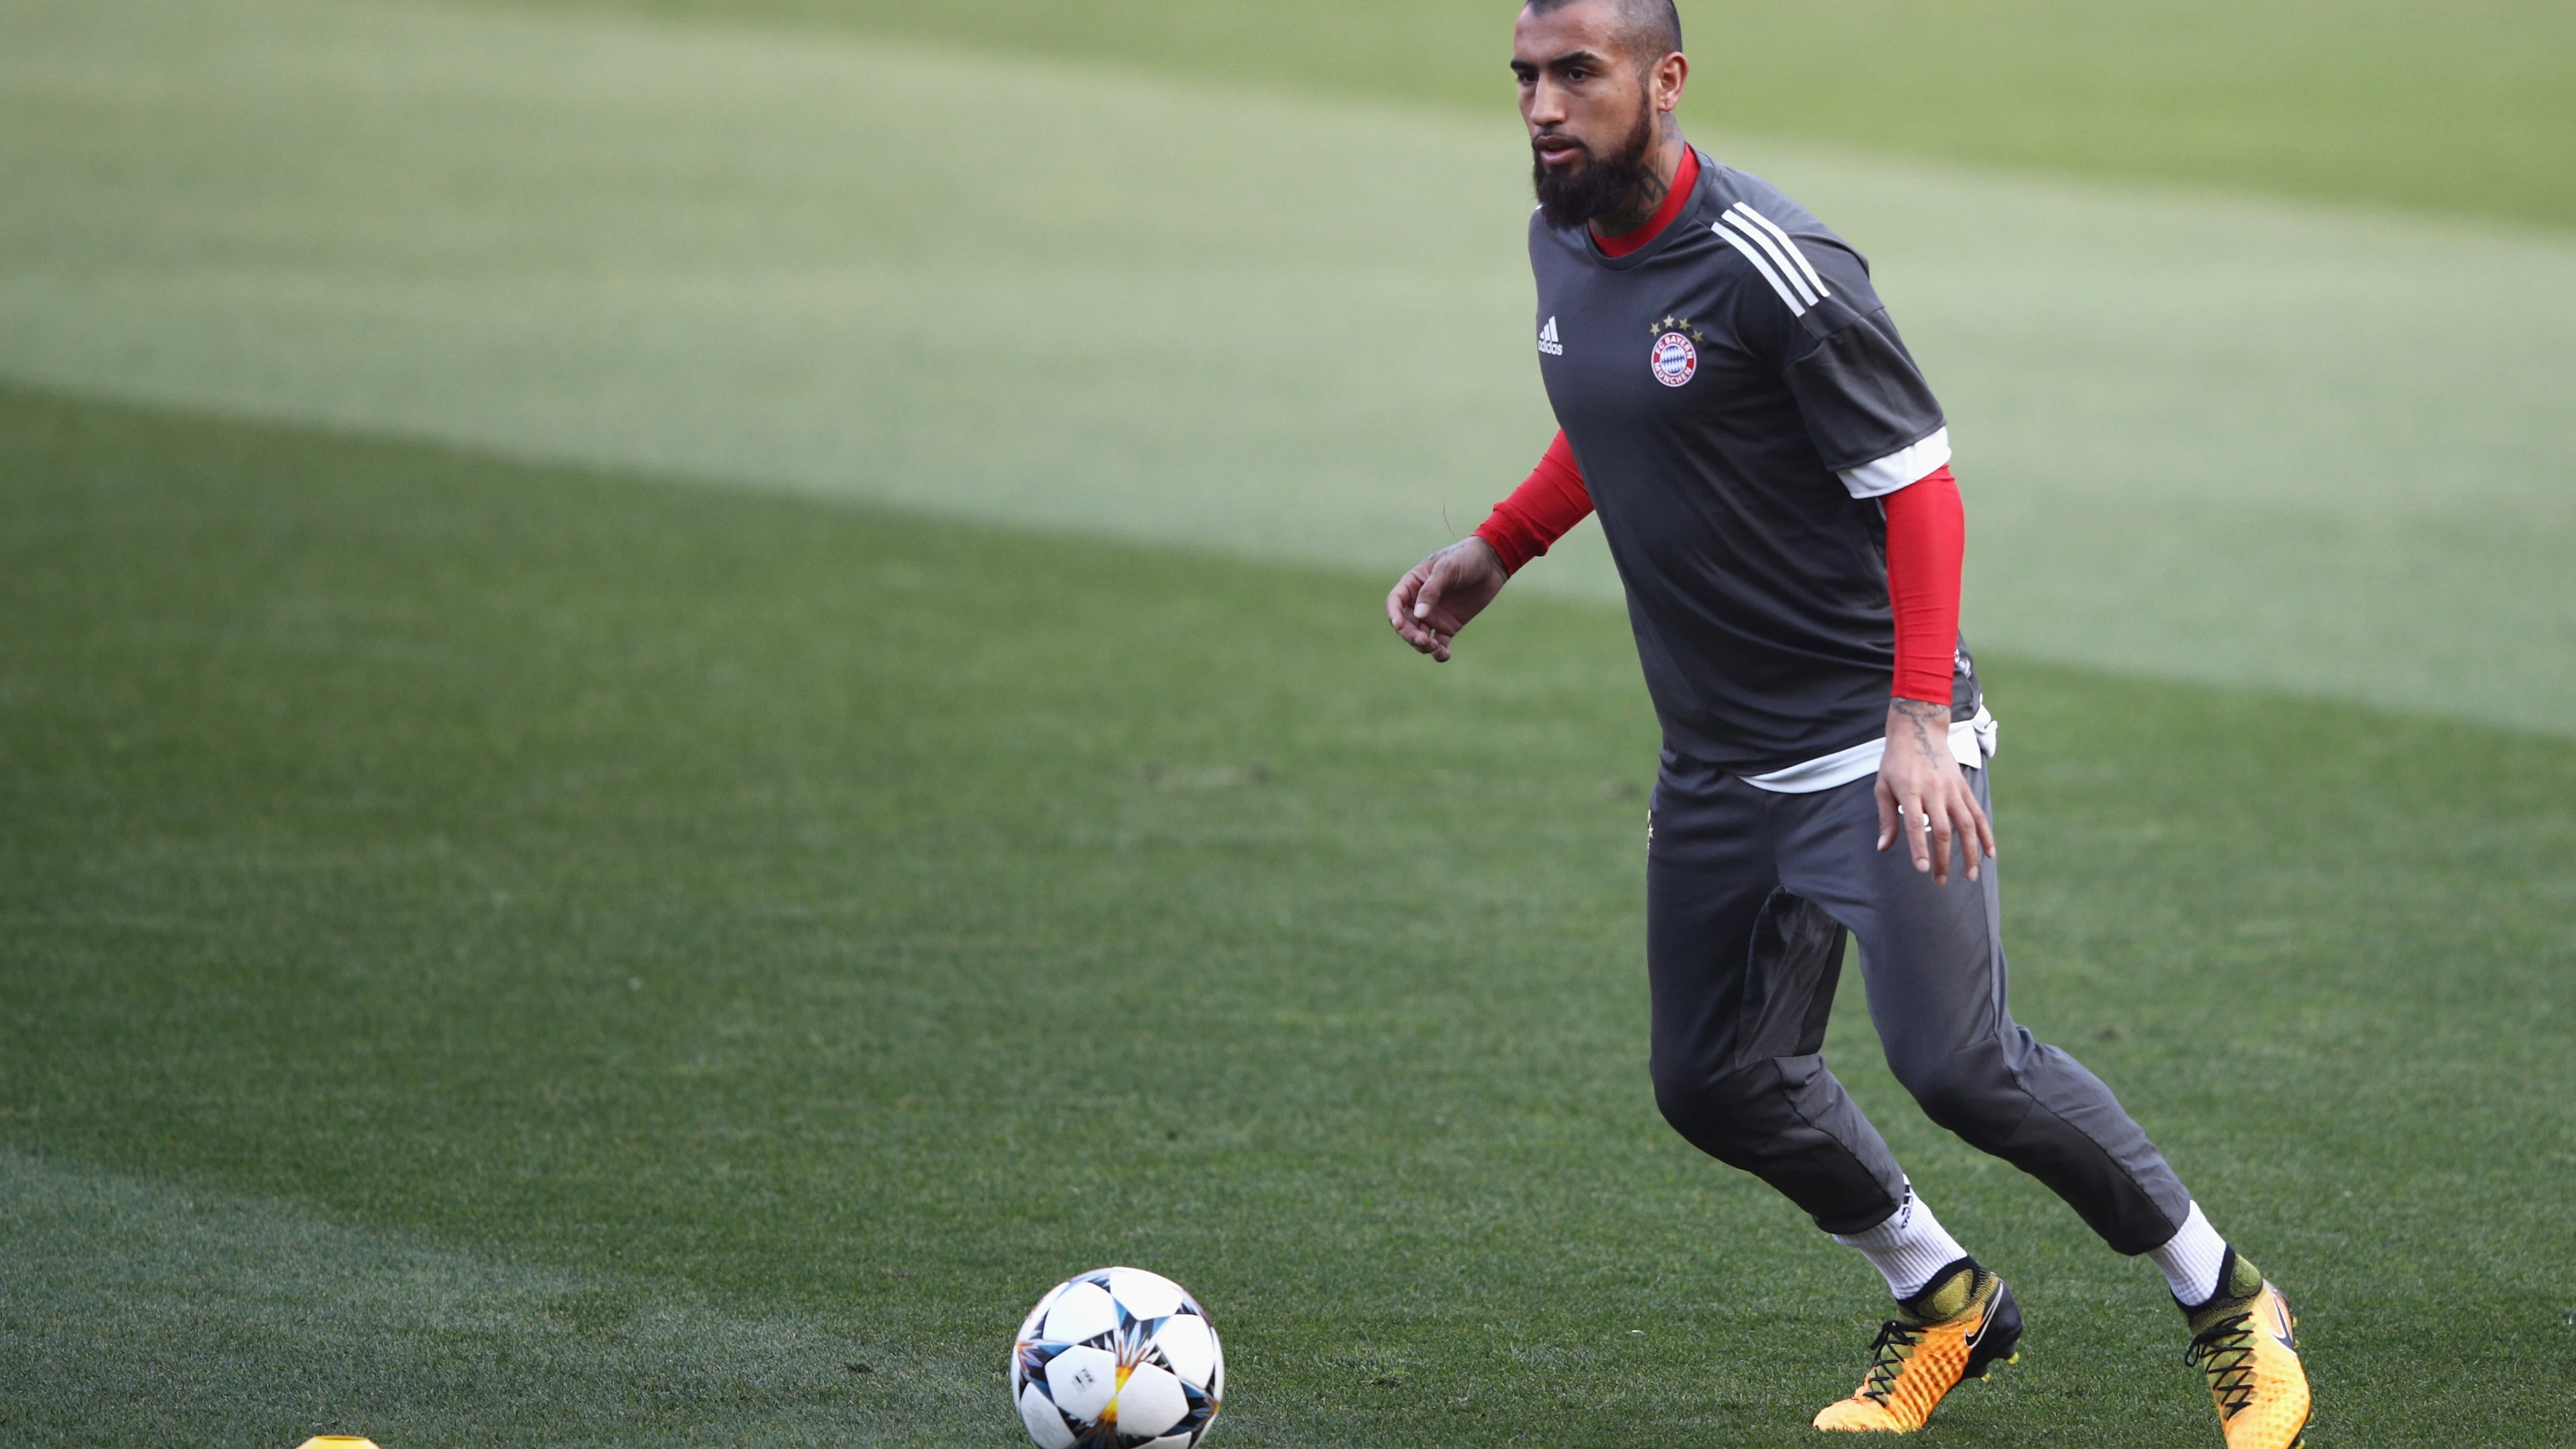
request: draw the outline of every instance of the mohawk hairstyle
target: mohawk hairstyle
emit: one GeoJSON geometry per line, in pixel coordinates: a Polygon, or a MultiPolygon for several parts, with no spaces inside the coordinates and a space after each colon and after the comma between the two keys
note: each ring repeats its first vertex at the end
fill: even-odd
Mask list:
{"type": "Polygon", "coordinates": [[[1618,41],[1631,60],[1642,68],[1683,49],[1682,29],[1674,0],[1527,0],[1525,8],[1534,14],[1545,14],[1583,3],[1605,3],[1613,10],[1618,41]]]}

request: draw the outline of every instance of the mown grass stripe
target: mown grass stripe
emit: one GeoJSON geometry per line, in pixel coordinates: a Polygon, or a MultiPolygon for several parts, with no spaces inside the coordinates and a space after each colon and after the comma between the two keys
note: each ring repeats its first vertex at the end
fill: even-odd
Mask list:
{"type": "MultiPolygon", "coordinates": [[[[2464,0],[2435,9],[2405,0],[2121,0],[2113,5],[2021,0],[1933,8],[1900,0],[1817,0],[1791,7],[1685,0],[1679,6],[1695,65],[1684,119],[1706,128],[1918,158],[2346,202],[2442,215],[2485,215],[2562,228],[2576,222],[2576,35],[2568,8],[2541,0],[2464,0]]],[[[1484,114],[1508,105],[1509,6],[1482,0],[1308,0],[1291,10],[1250,0],[1140,0],[1111,9],[1056,0],[951,0],[932,7],[892,0],[536,0],[549,8],[668,15],[891,36],[1311,93],[1436,104],[1484,114]]]]}
{"type": "MultiPolygon", "coordinates": [[[[457,442],[517,455],[852,494],[1003,522],[1391,569],[1468,529],[1550,433],[1531,358],[1520,148],[1511,119],[1239,93],[1066,66],[702,25],[296,0],[32,0],[0,12],[0,176],[34,204],[0,213],[0,372],[67,389],[457,442]]],[[[2561,731],[2576,714],[2576,627],[2546,606],[2576,526],[2560,434],[2576,375],[2576,254],[2563,241],[2325,211],[1893,164],[1701,137],[1776,179],[1861,245],[1949,408],[1976,543],[1968,626],[1980,645],[2137,672],[2262,685],[2561,731]]],[[[1588,529],[1527,582],[1610,597],[1609,566],[1588,529]]]]}
{"type": "MultiPolygon", "coordinates": [[[[1638,854],[1653,741],[1615,610],[1514,597],[1441,669],[1385,638],[1373,579],[510,463],[464,453],[6,392],[0,410],[0,1142],[61,1206],[0,1217],[6,1332],[75,1371],[10,1380],[13,1440],[90,1443],[93,1413],[208,1427],[313,1386],[315,1415],[399,1400],[427,1443],[488,1441],[559,1404],[562,1442],[623,1442],[622,1373],[671,1386],[643,1422],[675,1437],[798,1436],[824,1420],[887,1443],[1010,1445],[998,1354],[1028,1300],[1070,1271],[1125,1260],[1172,1273],[1216,1313],[1235,1378],[1228,1443],[1806,1443],[1806,1416],[1850,1387],[1882,1290],[1765,1189],[1696,1157],[1656,1120],[1643,1073],[1638,854]],[[296,1323],[357,1324],[392,1294],[382,1264],[430,1270],[427,1305],[489,1304],[471,1331],[398,1317],[360,1356],[296,1323]],[[825,1392],[820,1346],[850,1339],[942,1379],[881,1400],[825,1392]],[[666,1335],[583,1318],[597,1284],[620,1306],[681,1305],[666,1335]],[[238,1335],[239,1370],[204,1366],[207,1334],[238,1335]],[[218,1289],[212,1307],[140,1292],[152,1282],[218,1289]]],[[[2213,1212],[2297,1296],[2333,1432],[2357,1442],[2533,1442],[2551,1431],[2529,1369],[2559,1351],[2576,1277],[2550,1252],[2575,1139],[2568,866],[2576,748],[2513,733],[2039,666],[1984,658],[2009,726],[1996,780],[2018,1015],[2112,1081],[2213,1212]],[[2433,1296],[2477,1306],[2426,1337],[2419,1310],[2433,1296]]],[[[2014,1277],[2036,1334],[2021,1372],[1955,1406],[1949,1433],[2149,1446],[2210,1432],[2158,1279],[2101,1248],[2046,1194],[1928,1126],[1884,1075],[1855,999],[1827,1051],[1952,1227],[2014,1277]]]]}
{"type": "Polygon", "coordinates": [[[77,1169],[0,1149],[0,1215],[8,1224],[0,1281],[11,1307],[0,1331],[13,1386],[0,1420],[13,1443],[94,1443],[103,1438],[278,1446],[328,1432],[371,1436],[389,1445],[469,1444],[532,1434],[564,1444],[683,1445],[756,1430],[764,1442],[795,1445],[926,1443],[920,1424],[983,1414],[994,1366],[927,1357],[880,1319],[748,1312],[667,1281],[437,1247],[397,1232],[339,1224],[301,1204],[77,1169]]]}

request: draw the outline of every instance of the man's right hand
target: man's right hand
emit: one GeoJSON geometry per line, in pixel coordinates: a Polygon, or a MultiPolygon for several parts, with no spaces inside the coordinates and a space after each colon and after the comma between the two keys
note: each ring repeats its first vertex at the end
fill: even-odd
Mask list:
{"type": "Polygon", "coordinates": [[[1471,536],[1429,556],[1406,573],[1387,597],[1388,620],[1397,633],[1419,652],[1429,654],[1438,662],[1448,662],[1455,635],[1493,600],[1511,576],[1492,546],[1479,537],[1471,536]]]}

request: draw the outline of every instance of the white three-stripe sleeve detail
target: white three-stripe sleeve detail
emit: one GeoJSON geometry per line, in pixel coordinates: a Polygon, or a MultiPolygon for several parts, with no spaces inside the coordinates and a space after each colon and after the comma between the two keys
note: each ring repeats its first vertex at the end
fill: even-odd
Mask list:
{"type": "Polygon", "coordinates": [[[1711,229],[1747,258],[1770,285],[1794,316],[1802,316],[1806,308],[1754,245],[1721,224],[1713,224],[1711,229]]]}
{"type": "Polygon", "coordinates": [[[1820,295],[1829,295],[1821,278],[1792,238],[1772,221],[1739,201],[1733,209],[1741,212],[1778,239],[1820,295]]]}
{"type": "Polygon", "coordinates": [[[1765,235],[1730,212],[1722,217],[1734,230],[1755,243],[1773,260],[1778,271],[1799,294],[1805,303],[1812,306],[1820,300],[1816,292],[1809,288],[1786,254],[1765,235]]]}

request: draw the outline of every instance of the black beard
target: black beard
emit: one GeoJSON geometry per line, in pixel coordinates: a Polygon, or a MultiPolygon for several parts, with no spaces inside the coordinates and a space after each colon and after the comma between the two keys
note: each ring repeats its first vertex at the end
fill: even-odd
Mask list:
{"type": "Polygon", "coordinates": [[[1641,105],[1635,129],[1616,154],[1608,158],[1593,157],[1586,146],[1584,162],[1569,168],[1551,168],[1534,156],[1533,183],[1542,216],[1551,227],[1568,230],[1628,209],[1658,183],[1654,168],[1648,158],[1655,142],[1652,107],[1641,105]]]}

